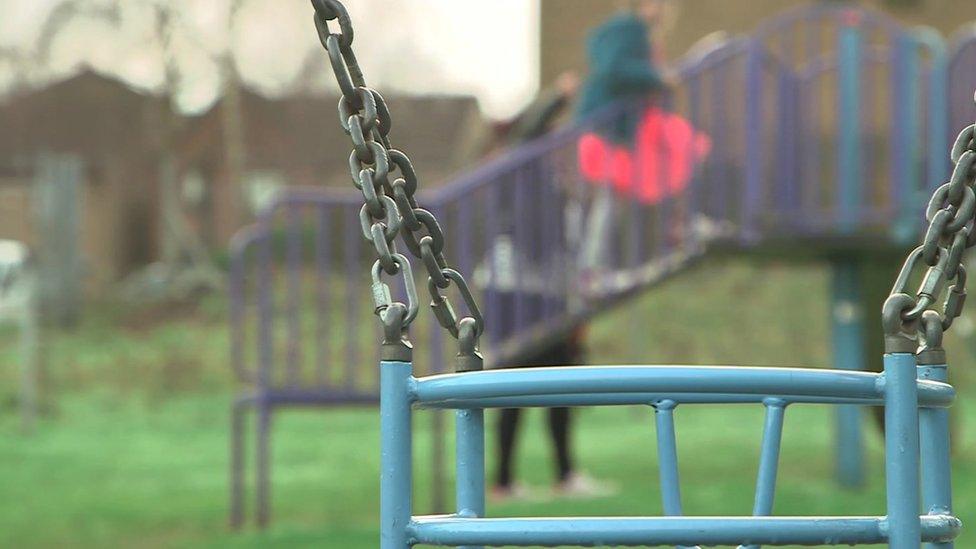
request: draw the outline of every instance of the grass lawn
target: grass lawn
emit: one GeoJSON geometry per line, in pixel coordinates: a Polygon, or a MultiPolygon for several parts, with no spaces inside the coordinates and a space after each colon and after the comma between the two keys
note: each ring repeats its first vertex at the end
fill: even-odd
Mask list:
{"type": "MultiPolygon", "coordinates": [[[[0,547],[321,547],[355,549],[376,547],[378,472],[378,417],[374,409],[282,412],[276,419],[274,443],[274,520],[268,532],[230,532],[226,527],[228,408],[232,392],[220,303],[206,303],[191,313],[137,328],[112,314],[97,316],[74,333],[52,335],[46,348],[45,413],[34,435],[19,434],[11,388],[17,375],[5,366],[0,381],[0,547]]],[[[821,268],[768,265],[764,269],[742,262],[713,263],[663,287],[598,322],[591,331],[592,358],[615,362],[694,362],[828,365],[826,274],[821,268]],[[757,306],[738,308],[730,297],[745,295],[757,306]]],[[[617,484],[621,492],[612,498],[578,501],[535,501],[489,507],[492,515],[660,514],[652,415],[649,409],[628,407],[579,410],[574,438],[580,464],[592,474],[617,484]]],[[[683,494],[686,514],[749,514],[763,416],[760,406],[685,407],[677,412],[683,494]]],[[[798,405],[787,410],[776,514],[884,514],[881,439],[871,428],[868,438],[869,484],[861,491],[841,491],[833,481],[832,409],[798,405]]],[[[976,421],[970,402],[975,393],[962,384],[954,486],[958,512],[967,524],[976,524],[976,467],[968,427],[976,421]]],[[[551,459],[541,411],[528,413],[520,439],[519,475],[543,497],[550,479],[551,459]]],[[[425,512],[429,498],[429,413],[419,413],[416,424],[417,508],[425,512]]],[[[972,365],[971,342],[956,336],[947,341],[958,381],[972,365]]],[[[976,547],[976,534],[965,530],[958,547],[976,547]]],[[[12,345],[5,345],[0,364],[14,364],[12,345]]]]}

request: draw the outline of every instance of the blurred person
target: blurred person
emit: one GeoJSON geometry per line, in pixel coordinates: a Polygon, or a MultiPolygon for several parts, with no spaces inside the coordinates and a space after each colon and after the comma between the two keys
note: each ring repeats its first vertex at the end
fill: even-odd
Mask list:
{"type": "MultiPolygon", "coordinates": [[[[550,306],[565,307],[565,295],[553,287],[552,280],[543,273],[559,262],[553,256],[562,248],[554,245],[541,257],[533,257],[529,251],[520,249],[513,238],[515,218],[503,219],[499,236],[495,238],[485,260],[476,271],[476,282],[484,289],[486,302],[493,304],[497,310],[488,310],[499,318],[512,318],[517,303],[521,301],[529,311],[545,311],[550,306]]],[[[579,75],[569,71],[560,75],[551,88],[543,91],[538,98],[511,121],[497,128],[494,143],[488,148],[490,153],[543,136],[556,126],[575,98],[579,85],[579,75]]],[[[609,489],[576,469],[572,453],[570,433],[570,409],[562,407],[548,409],[548,428],[553,447],[555,473],[554,494],[560,496],[594,496],[609,493],[609,489]]],[[[494,501],[529,496],[527,489],[515,480],[514,469],[515,444],[522,410],[515,408],[500,409],[498,420],[498,465],[490,496],[494,501]]],[[[582,364],[584,357],[581,328],[576,328],[527,352],[496,365],[500,368],[571,365],[582,364]]],[[[573,223],[572,202],[555,186],[539,181],[538,193],[549,193],[552,199],[544,202],[565,204],[566,225],[573,223]]],[[[489,334],[493,341],[502,341],[513,335],[512,328],[497,324],[501,328],[489,334]]],[[[513,208],[509,205],[501,211],[512,212],[513,208]]],[[[540,319],[527,318],[529,324],[540,319]]]]}
{"type": "MultiPolygon", "coordinates": [[[[615,113],[609,121],[581,137],[579,144],[580,171],[583,179],[598,188],[587,222],[588,238],[583,244],[579,267],[584,275],[597,269],[604,259],[606,237],[610,231],[617,198],[621,197],[646,205],[653,205],[681,193],[690,181],[695,165],[708,154],[710,143],[707,137],[695,131],[688,121],[655,105],[674,83],[674,79],[663,66],[663,30],[675,16],[670,0],[638,0],[626,3],[626,8],[593,31],[587,41],[587,56],[590,69],[577,113],[578,119],[585,120],[614,107],[638,110],[636,115],[630,112],[615,113]]],[[[669,237],[680,240],[685,217],[678,207],[669,237]]]]}

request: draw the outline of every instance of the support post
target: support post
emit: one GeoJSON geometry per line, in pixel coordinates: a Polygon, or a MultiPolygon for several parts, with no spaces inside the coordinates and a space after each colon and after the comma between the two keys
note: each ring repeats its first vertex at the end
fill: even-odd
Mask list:
{"type": "Polygon", "coordinates": [[[408,549],[410,545],[407,532],[412,513],[412,430],[409,384],[412,373],[412,364],[408,362],[382,361],[380,367],[381,473],[380,532],[380,549],[408,549]]]}
{"type": "MultiPolygon", "coordinates": [[[[463,518],[485,517],[485,451],[484,410],[479,408],[456,410],[456,515],[463,518]]],[[[459,349],[456,358],[456,372],[470,372],[484,370],[483,358],[478,349],[478,338],[473,317],[464,317],[458,324],[458,337],[459,349]]],[[[458,549],[481,549],[480,547],[464,545],[458,549]]]]}
{"type": "MultiPolygon", "coordinates": [[[[466,518],[485,517],[485,454],[484,431],[484,411],[480,409],[464,409],[456,411],[456,511],[458,516],[466,518]]],[[[465,546],[459,549],[479,549],[472,546],[465,546]]]]}
{"type": "Polygon", "coordinates": [[[919,423],[916,363],[915,354],[901,352],[885,354],[884,359],[885,378],[884,389],[885,413],[885,455],[886,477],[887,523],[889,547],[893,549],[919,549],[921,542],[919,480],[919,423]]]}
{"type": "MultiPolygon", "coordinates": [[[[663,507],[665,516],[682,516],[683,512],[680,491],[680,477],[679,473],[674,420],[674,410],[677,404],[670,400],[662,400],[655,405],[655,414],[659,469],[659,478],[663,507]]],[[[678,549],[699,549],[696,547],[678,546],[678,549]]]]}
{"type": "MultiPolygon", "coordinates": [[[[952,503],[950,445],[950,429],[949,410],[945,408],[922,408],[919,412],[919,418],[923,512],[932,515],[952,515],[952,503]]],[[[917,378],[948,383],[947,364],[919,364],[917,378]]],[[[930,542],[925,545],[926,549],[953,549],[956,545],[951,542],[930,542]]]]}
{"type": "MultiPolygon", "coordinates": [[[[763,402],[766,411],[757,478],[753,511],[753,516],[768,516],[772,514],[784,422],[786,405],[785,401],[770,398],[763,402]]],[[[738,549],[760,549],[760,545],[740,545],[738,549]]]]}
{"type": "Polygon", "coordinates": [[[861,84],[860,77],[862,60],[861,47],[861,32],[856,22],[851,22],[842,27],[839,33],[839,66],[838,91],[839,99],[837,155],[838,191],[838,220],[842,232],[853,232],[862,221],[862,183],[864,179],[862,167],[861,125],[860,106],[861,84]]]}
{"type": "MultiPolygon", "coordinates": [[[[862,308],[863,299],[857,262],[849,258],[839,258],[832,261],[832,305],[831,316],[834,363],[838,369],[861,371],[865,369],[864,345],[864,332],[862,308]]],[[[861,407],[853,405],[841,405],[836,408],[836,478],[841,485],[847,487],[859,487],[864,485],[863,417],[861,407]]]]}

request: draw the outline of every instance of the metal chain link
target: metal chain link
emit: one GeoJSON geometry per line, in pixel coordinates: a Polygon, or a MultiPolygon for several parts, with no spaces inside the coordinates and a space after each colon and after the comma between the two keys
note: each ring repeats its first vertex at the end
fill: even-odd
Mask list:
{"type": "Polygon", "coordinates": [[[966,250],[976,245],[976,128],[976,124],[969,126],[958,135],[950,152],[950,158],[954,166],[950,180],[935,191],[926,208],[926,218],[929,222],[922,244],[910,252],[884,305],[883,318],[886,334],[888,352],[917,352],[920,356],[928,351],[942,354],[932,360],[944,360],[944,352],[941,347],[944,333],[962,313],[966,298],[966,272],[963,261],[966,250]],[[912,276],[923,264],[926,268],[920,286],[912,295],[906,288],[912,276]],[[951,282],[940,312],[930,309],[938,300],[945,286],[951,282]],[[916,346],[920,337],[922,346],[916,346]]]}
{"type": "Polygon", "coordinates": [[[332,69],[341,92],[338,107],[340,125],[354,145],[348,161],[353,185],[362,192],[365,201],[359,215],[363,237],[376,250],[377,258],[371,271],[376,313],[386,325],[399,322],[402,335],[416,316],[416,293],[408,259],[396,250],[395,239],[399,235],[412,255],[421,261],[427,271],[432,310],[439,324],[460,342],[459,356],[465,359],[463,369],[481,369],[477,343],[484,330],[483,316],[463,276],[448,264],[444,255],[445,239],[443,231],[434,214],[418,206],[415,195],[418,187],[418,177],[409,158],[403,151],[392,148],[389,138],[392,118],[386,102],[377,91],[367,87],[352,48],[354,32],[348,12],[339,0],[312,0],[315,26],[321,43],[327,52],[332,69]],[[389,286],[380,279],[382,273],[392,276],[402,272],[409,304],[394,307],[389,286]],[[453,284],[468,309],[468,316],[460,318],[443,292],[453,284]],[[330,31],[329,21],[337,22],[339,32],[330,31]],[[392,314],[399,315],[398,319],[385,318],[392,314]]]}

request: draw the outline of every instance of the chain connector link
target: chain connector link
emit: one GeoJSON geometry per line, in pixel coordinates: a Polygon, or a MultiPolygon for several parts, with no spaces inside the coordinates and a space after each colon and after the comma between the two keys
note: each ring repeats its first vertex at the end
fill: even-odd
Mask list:
{"type": "Polygon", "coordinates": [[[456,372],[464,372],[479,371],[484,369],[484,360],[479,348],[479,338],[480,336],[477,321],[471,317],[464,317],[458,324],[458,343],[459,349],[456,358],[456,372]]]}
{"type": "Polygon", "coordinates": [[[905,312],[916,306],[916,299],[907,294],[903,293],[894,293],[888,297],[884,304],[882,312],[882,320],[885,337],[885,353],[915,353],[918,347],[918,327],[919,321],[915,319],[906,319],[905,312]]]}
{"type": "MultiPolygon", "coordinates": [[[[411,324],[419,312],[417,293],[409,261],[401,254],[392,254],[393,260],[397,266],[403,280],[407,301],[407,314],[404,320],[405,326],[411,324]]],[[[373,296],[376,307],[376,314],[382,316],[383,311],[394,304],[389,286],[384,283],[381,278],[383,270],[381,262],[378,258],[372,266],[371,273],[373,284],[373,296]]]]}
{"type": "Polygon", "coordinates": [[[942,322],[943,330],[948,330],[955,319],[960,316],[964,308],[967,294],[966,289],[966,281],[967,277],[965,268],[960,265],[957,271],[954,284],[949,289],[943,309],[943,317],[942,322]]]}
{"type": "Polygon", "coordinates": [[[412,362],[412,344],[409,340],[407,331],[409,312],[408,308],[402,303],[397,302],[390,305],[380,316],[384,331],[384,338],[381,346],[380,357],[382,361],[412,362]]]}
{"type": "Polygon", "coordinates": [[[920,327],[922,335],[922,344],[917,353],[917,360],[919,364],[945,364],[946,360],[946,354],[942,345],[944,332],[940,315],[936,311],[928,310],[922,314],[920,322],[920,327]]]}

